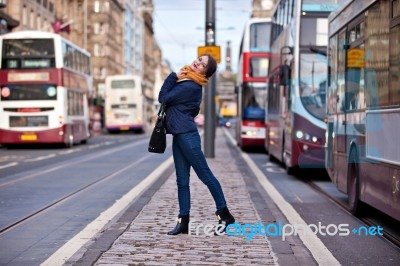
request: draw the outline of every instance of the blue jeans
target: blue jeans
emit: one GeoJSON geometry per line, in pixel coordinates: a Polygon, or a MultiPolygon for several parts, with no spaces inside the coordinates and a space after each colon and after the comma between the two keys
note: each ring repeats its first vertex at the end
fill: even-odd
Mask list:
{"type": "Polygon", "coordinates": [[[190,189],[189,185],[190,167],[192,167],[200,179],[208,188],[215,202],[217,211],[225,207],[226,207],[226,202],[220,183],[213,174],[210,169],[201,148],[201,141],[198,131],[174,135],[173,138],[173,154],[176,171],[178,192],[179,209],[180,207],[179,215],[189,215],[190,211],[190,189]]]}

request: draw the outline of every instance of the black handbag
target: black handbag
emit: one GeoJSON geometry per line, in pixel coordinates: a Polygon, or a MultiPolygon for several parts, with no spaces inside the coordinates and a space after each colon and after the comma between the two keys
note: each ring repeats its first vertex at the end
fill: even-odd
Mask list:
{"type": "Polygon", "coordinates": [[[164,153],[164,152],[166,148],[166,136],[165,115],[165,105],[161,104],[157,117],[157,120],[151,136],[150,139],[148,147],[148,151],[154,153],[164,153]]]}

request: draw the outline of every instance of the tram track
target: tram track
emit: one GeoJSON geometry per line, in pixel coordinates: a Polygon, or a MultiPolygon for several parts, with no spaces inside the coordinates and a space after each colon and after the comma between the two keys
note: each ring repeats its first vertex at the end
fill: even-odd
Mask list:
{"type": "Polygon", "coordinates": [[[137,165],[152,156],[152,153],[132,162],[130,162],[123,168],[106,175],[91,182],[59,198],[39,209],[28,214],[14,222],[0,229],[0,236],[7,232],[28,221],[33,218],[35,218],[39,215],[44,213],[51,208],[56,206],[70,199],[75,196],[84,192],[96,185],[102,182],[114,177],[127,170],[137,165]]]}
{"type": "MultiPolygon", "coordinates": [[[[108,180],[138,165],[155,154],[147,154],[126,163],[124,167],[114,171],[94,180],[87,184],[85,184],[78,188],[70,192],[65,193],[59,197],[46,204],[46,202],[39,208],[26,214],[12,222],[0,228],[0,236],[31,220],[40,216],[50,209],[59,205],[76,196],[81,195],[87,191],[100,183],[108,180]]],[[[0,191],[5,189],[19,182],[28,180],[35,177],[39,177],[45,174],[58,171],[67,168],[73,168],[75,165],[94,160],[99,158],[108,156],[113,153],[132,148],[138,146],[146,144],[148,140],[147,138],[142,138],[133,143],[120,145],[116,147],[99,152],[95,154],[85,154],[80,157],[61,163],[57,163],[48,168],[38,172],[30,173],[24,176],[20,176],[20,174],[15,175],[17,178],[9,180],[0,184],[0,191]]]]}
{"type": "MultiPolygon", "coordinates": [[[[316,184],[311,180],[307,178],[302,177],[302,178],[305,182],[307,184],[315,191],[323,195],[329,199],[332,202],[357,219],[361,221],[360,222],[364,223],[364,224],[369,227],[378,225],[372,219],[363,217],[357,217],[352,214],[348,208],[348,206],[328,193],[322,188],[316,184]]],[[[389,232],[384,228],[383,232],[383,236],[380,236],[380,237],[400,251],[400,235],[392,234],[394,233],[389,232]]]]}
{"type": "Polygon", "coordinates": [[[149,154],[133,162],[129,162],[128,165],[123,168],[106,175],[100,178],[65,195],[59,198],[39,209],[28,214],[14,222],[0,229],[0,236],[5,233],[11,230],[33,218],[44,213],[51,208],[56,206],[70,199],[76,195],[84,192],[96,185],[102,182],[114,177],[123,172],[137,165],[152,156],[152,154],[149,154]]]}
{"type": "MultiPolygon", "coordinates": [[[[84,159],[79,158],[79,159],[75,158],[67,161],[68,162],[57,163],[51,167],[44,170],[35,172],[31,174],[13,179],[0,183],[0,189],[19,182],[48,173],[67,167],[71,167],[76,164],[81,164],[79,163],[85,162],[116,152],[129,148],[137,146],[147,142],[148,141],[147,137],[139,140],[138,141],[128,145],[123,145],[107,150],[94,154],[86,154],[84,159]]],[[[14,175],[18,176],[19,174],[14,175]]]]}

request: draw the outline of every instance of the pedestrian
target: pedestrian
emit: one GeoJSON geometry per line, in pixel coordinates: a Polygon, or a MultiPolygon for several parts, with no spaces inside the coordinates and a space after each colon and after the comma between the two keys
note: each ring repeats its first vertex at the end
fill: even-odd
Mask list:
{"type": "Polygon", "coordinates": [[[206,54],[195,59],[191,65],[183,67],[177,74],[173,72],[167,77],[162,86],[159,95],[159,102],[166,104],[166,123],[167,133],[174,135],[172,148],[177,181],[179,209],[178,222],[173,230],[168,232],[169,235],[176,235],[182,233],[188,233],[188,229],[191,203],[190,202],[190,188],[189,183],[190,171],[190,167],[192,167],[201,181],[207,186],[216,204],[216,214],[223,230],[230,224],[236,221],[229,211],[221,186],[219,182],[210,169],[201,148],[201,139],[194,121],[194,117],[198,115],[202,98],[202,86],[206,85],[208,80],[215,72],[217,67],[217,63],[212,56],[206,54]]]}

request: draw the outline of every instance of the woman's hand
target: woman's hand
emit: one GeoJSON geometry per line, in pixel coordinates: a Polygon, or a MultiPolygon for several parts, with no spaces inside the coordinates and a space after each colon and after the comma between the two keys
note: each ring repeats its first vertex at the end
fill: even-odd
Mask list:
{"type": "Polygon", "coordinates": [[[184,70],[181,69],[177,74],[178,79],[181,79],[185,77],[187,73],[187,72],[188,71],[184,70]]]}
{"type": "Polygon", "coordinates": [[[182,79],[186,77],[186,75],[188,72],[188,68],[189,67],[185,66],[184,67],[183,66],[177,74],[178,79],[182,79]]]}

